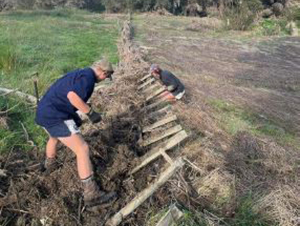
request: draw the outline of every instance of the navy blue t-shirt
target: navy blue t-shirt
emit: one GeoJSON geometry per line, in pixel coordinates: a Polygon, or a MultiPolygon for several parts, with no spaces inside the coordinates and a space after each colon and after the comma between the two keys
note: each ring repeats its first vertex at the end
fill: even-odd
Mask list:
{"type": "Polygon", "coordinates": [[[77,109],[72,105],[67,97],[68,93],[71,91],[75,92],[85,103],[91,96],[93,92],[96,81],[96,76],[94,72],[91,68],[84,68],[86,69],[81,69],[70,72],[59,79],[52,85],[43,97],[39,103],[37,109],[35,122],[39,125],[46,127],[51,127],[61,123],[66,120],[72,119],[78,123],[79,117],[76,113],[77,109]]]}
{"type": "Polygon", "coordinates": [[[160,74],[160,78],[162,82],[165,86],[173,86],[174,88],[174,89],[171,93],[175,96],[184,91],[185,89],[184,85],[181,82],[176,76],[169,71],[166,70],[162,70],[160,74]]]}

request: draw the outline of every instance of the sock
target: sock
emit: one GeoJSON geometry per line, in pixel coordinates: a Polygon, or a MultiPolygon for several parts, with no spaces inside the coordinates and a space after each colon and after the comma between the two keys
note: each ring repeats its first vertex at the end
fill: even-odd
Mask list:
{"type": "Polygon", "coordinates": [[[90,176],[84,179],[81,179],[81,182],[85,184],[91,182],[93,179],[93,172],[90,176]]]}

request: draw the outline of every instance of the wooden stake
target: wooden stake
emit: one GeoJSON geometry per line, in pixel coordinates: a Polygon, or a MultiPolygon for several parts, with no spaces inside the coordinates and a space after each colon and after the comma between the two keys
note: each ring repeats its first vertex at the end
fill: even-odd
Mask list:
{"type": "Polygon", "coordinates": [[[151,92],[152,92],[157,90],[161,88],[162,87],[161,84],[157,83],[154,83],[153,85],[142,91],[144,92],[142,93],[149,94],[150,96],[151,92]]]}
{"type": "Polygon", "coordinates": [[[149,79],[149,80],[145,82],[137,88],[139,89],[137,90],[141,90],[142,89],[156,80],[155,78],[151,78],[153,79],[149,79]]]}
{"type": "Polygon", "coordinates": [[[162,133],[155,136],[143,142],[141,146],[143,146],[144,147],[154,143],[162,139],[172,135],[182,130],[182,127],[180,125],[176,125],[178,126],[175,126],[163,132],[162,133]]]}
{"type": "Polygon", "coordinates": [[[138,81],[142,82],[147,79],[151,77],[152,76],[149,72],[149,74],[145,76],[141,79],[138,81]]]}
{"type": "Polygon", "coordinates": [[[149,119],[150,118],[154,118],[158,117],[158,116],[163,114],[167,114],[171,108],[171,105],[168,105],[166,106],[161,109],[154,112],[148,114],[149,119]]]}
{"type": "Polygon", "coordinates": [[[153,183],[141,192],[129,203],[110,219],[106,224],[106,226],[116,226],[120,224],[124,218],[128,216],[130,214],[137,208],[146,200],[160,187],[168,181],[176,172],[179,169],[184,165],[182,158],[179,158],[161,174],[157,181],[153,183]]]}
{"type": "Polygon", "coordinates": [[[175,115],[171,115],[173,116],[170,116],[159,121],[149,126],[144,127],[143,129],[143,133],[147,132],[151,132],[154,129],[164,125],[173,121],[177,120],[177,116],[175,115]]]}
{"type": "Polygon", "coordinates": [[[167,104],[169,103],[162,99],[158,101],[144,107],[143,109],[147,111],[149,111],[163,104],[167,104]]]}
{"type": "Polygon", "coordinates": [[[163,87],[162,87],[160,88],[151,95],[146,98],[146,101],[148,101],[156,97],[165,91],[167,90],[163,87]]]}
{"type": "Polygon", "coordinates": [[[141,163],[130,172],[130,174],[133,174],[138,171],[145,166],[160,156],[161,156],[161,151],[165,151],[169,150],[174,147],[188,137],[187,133],[184,130],[180,132],[173,136],[162,145],[160,145],[149,152],[142,158],[141,163]]]}

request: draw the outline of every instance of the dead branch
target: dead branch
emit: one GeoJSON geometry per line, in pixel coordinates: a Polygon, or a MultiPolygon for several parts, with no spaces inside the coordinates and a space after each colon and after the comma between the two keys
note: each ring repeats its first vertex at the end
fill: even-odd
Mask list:
{"type": "Polygon", "coordinates": [[[20,97],[25,99],[26,100],[27,100],[33,104],[36,104],[36,98],[33,96],[19,91],[5,88],[0,88],[0,93],[4,93],[6,95],[13,93],[20,97]]]}

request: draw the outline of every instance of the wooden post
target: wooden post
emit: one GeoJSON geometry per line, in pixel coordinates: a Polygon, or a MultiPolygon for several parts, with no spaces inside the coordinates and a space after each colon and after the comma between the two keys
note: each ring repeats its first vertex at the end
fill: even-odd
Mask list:
{"type": "Polygon", "coordinates": [[[184,165],[182,158],[179,158],[161,174],[157,181],[153,183],[141,192],[129,203],[111,218],[106,224],[106,226],[116,226],[120,224],[124,218],[128,216],[130,214],[137,208],[146,200],[160,187],[168,181],[176,172],[179,169],[184,165]]]}

